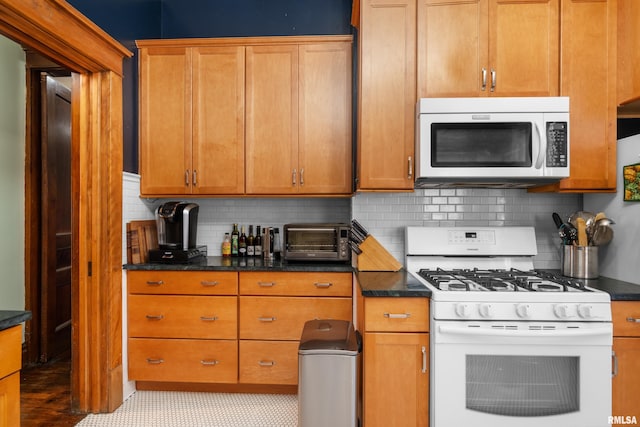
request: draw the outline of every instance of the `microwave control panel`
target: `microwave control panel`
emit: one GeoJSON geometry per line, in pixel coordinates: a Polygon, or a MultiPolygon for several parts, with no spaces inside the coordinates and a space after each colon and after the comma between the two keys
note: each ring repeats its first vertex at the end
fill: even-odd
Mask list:
{"type": "Polygon", "coordinates": [[[548,122],[546,125],[547,143],[546,164],[547,167],[567,167],[567,161],[568,155],[567,151],[568,129],[567,122],[548,122]]]}

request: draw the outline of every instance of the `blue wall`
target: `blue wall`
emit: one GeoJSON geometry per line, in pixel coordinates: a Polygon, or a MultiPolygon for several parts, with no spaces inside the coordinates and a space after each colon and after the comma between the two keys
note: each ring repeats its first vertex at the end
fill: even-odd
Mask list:
{"type": "MultiPolygon", "coordinates": [[[[68,0],[68,2],[130,50],[136,54],[135,39],[191,38],[288,35],[351,34],[350,19],[352,0],[68,0]]],[[[137,56],[124,60],[123,102],[124,124],[124,171],[138,173],[138,145],[137,56]]]]}

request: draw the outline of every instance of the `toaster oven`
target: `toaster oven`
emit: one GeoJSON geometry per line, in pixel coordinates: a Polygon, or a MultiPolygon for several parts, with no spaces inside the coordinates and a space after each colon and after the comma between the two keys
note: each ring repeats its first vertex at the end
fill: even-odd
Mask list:
{"type": "Polygon", "coordinates": [[[323,261],[346,262],[350,261],[351,252],[349,244],[349,235],[350,225],[343,223],[300,223],[296,224],[284,224],[284,248],[283,248],[285,260],[292,261],[323,261]]]}

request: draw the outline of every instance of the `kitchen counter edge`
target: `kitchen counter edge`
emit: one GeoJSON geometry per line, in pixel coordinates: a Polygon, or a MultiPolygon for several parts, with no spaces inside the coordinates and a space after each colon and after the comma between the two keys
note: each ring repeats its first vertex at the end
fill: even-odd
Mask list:
{"type": "Polygon", "coordinates": [[[31,311],[7,310],[0,310],[0,330],[4,330],[20,324],[26,321],[31,319],[32,315],[31,311]]]}

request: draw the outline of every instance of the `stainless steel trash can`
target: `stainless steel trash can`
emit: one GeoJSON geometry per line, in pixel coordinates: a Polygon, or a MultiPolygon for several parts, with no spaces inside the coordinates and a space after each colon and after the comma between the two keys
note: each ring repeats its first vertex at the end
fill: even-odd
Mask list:
{"type": "Polygon", "coordinates": [[[305,323],[299,346],[298,412],[298,426],[303,427],[353,427],[358,425],[359,360],[361,348],[361,341],[359,333],[355,331],[351,322],[340,320],[312,320],[305,323]]]}

